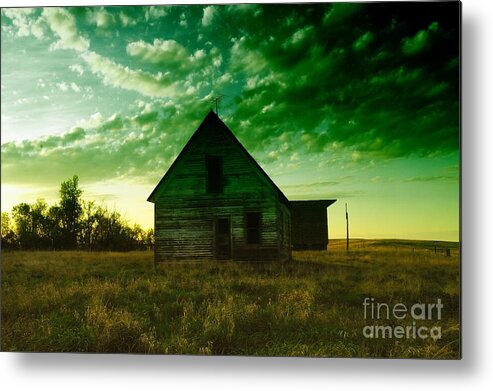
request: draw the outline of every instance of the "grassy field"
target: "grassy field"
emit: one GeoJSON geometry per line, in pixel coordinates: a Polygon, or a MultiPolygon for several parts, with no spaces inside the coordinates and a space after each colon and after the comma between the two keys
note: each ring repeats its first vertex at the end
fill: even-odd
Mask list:
{"type": "MultiPolygon", "coordinates": [[[[402,241],[354,240],[351,244],[351,253],[345,254],[345,241],[332,241],[328,252],[295,252],[293,261],[285,264],[267,263],[204,262],[176,263],[154,266],[152,252],[117,253],[59,252],[2,252],[2,311],[1,348],[5,351],[135,352],[144,353],[297,356],[459,358],[459,252],[457,243],[402,241]],[[363,317],[363,301],[365,297],[375,298],[375,302],[392,304],[400,302],[410,306],[415,303],[436,303],[439,297],[444,306],[441,320],[416,320],[416,325],[441,326],[441,339],[399,338],[365,338],[362,331],[365,326],[376,322],[363,317]],[[451,248],[451,256],[446,256],[446,248],[451,248]]],[[[411,325],[414,319],[408,317],[403,320],[383,320],[380,324],[411,325]]]]}

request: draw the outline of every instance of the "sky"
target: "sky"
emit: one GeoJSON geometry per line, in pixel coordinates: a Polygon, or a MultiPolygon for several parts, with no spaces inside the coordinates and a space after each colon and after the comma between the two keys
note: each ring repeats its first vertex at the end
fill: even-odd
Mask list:
{"type": "Polygon", "coordinates": [[[153,227],[153,206],[146,199],[213,105],[212,98],[222,95],[218,114],[289,199],[338,199],[329,209],[329,235],[333,238],[345,237],[345,203],[349,209],[351,237],[459,240],[459,163],[460,156],[459,37],[459,3],[392,3],[287,4],[30,8],[2,8],[1,21],[1,210],[10,211],[13,205],[42,198],[51,204],[57,201],[60,183],[77,174],[86,199],[93,199],[121,212],[130,223],[136,222],[146,228],[153,227]]]}

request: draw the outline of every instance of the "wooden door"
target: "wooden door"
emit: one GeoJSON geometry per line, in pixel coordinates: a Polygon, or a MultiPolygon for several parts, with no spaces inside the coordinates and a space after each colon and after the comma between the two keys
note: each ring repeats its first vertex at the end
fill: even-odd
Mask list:
{"type": "Polygon", "coordinates": [[[215,230],[215,251],[216,259],[220,260],[224,260],[231,259],[231,225],[229,217],[221,217],[216,219],[215,230]]]}

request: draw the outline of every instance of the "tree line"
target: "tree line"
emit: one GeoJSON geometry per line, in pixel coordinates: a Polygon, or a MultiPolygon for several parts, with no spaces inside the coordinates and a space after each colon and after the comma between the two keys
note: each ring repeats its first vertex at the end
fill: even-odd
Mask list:
{"type": "Polygon", "coordinates": [[[145,230],[136,224],[129,226],[119,212],[109,210],[106,206],[98,205],[93,201],[87,201],[82,198],[83,191],[79,188],[79,176],[75,176],[61,183],[58,202],[50,207],[42,198],[31,204],[22,202],[13,207],[11,215],[6,212],[2,212],[1,219],[1,246],[5,249],[40,250],[72,250],[79,249],[93,251],[123,251],[152,249],[154,242],[153,229],[145,230]]]}

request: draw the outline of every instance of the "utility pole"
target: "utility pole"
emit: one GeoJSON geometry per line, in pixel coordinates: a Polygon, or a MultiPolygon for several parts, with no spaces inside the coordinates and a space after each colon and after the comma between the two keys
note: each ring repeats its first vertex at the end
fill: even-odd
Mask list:
{"type": "Polygon", "coordinates": [[[348,212],[347,203],[345,203],[346,215],[346,251],[349,252],[349,225],[348,212]]]}

